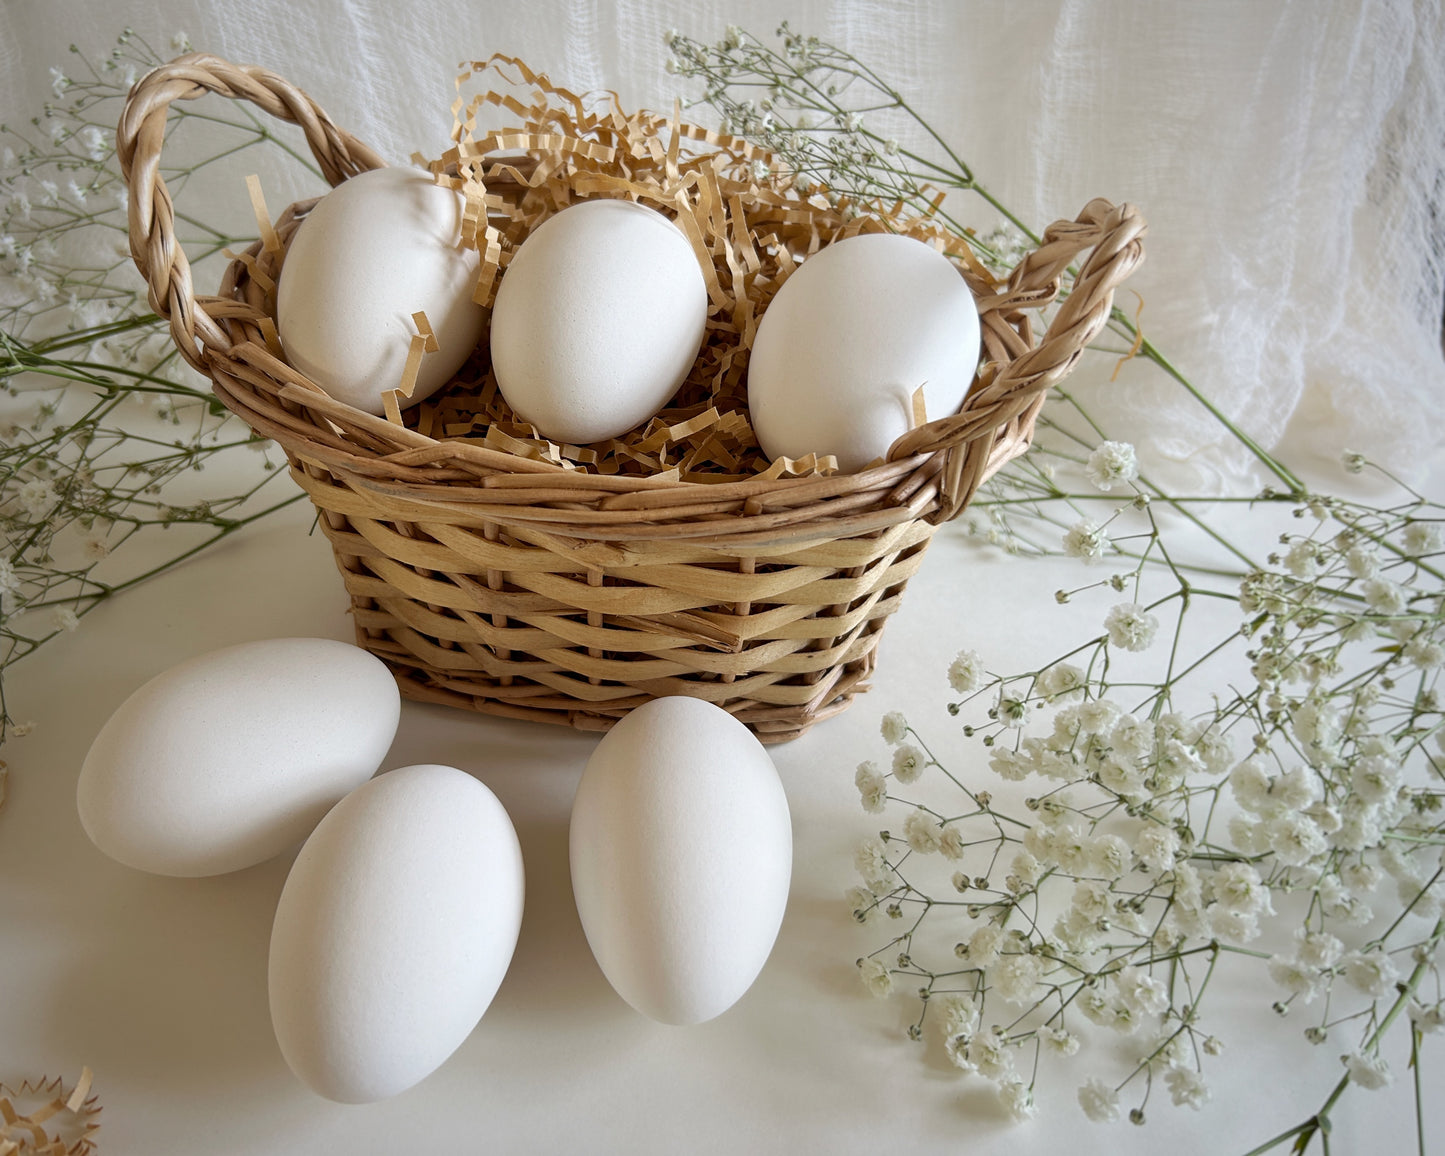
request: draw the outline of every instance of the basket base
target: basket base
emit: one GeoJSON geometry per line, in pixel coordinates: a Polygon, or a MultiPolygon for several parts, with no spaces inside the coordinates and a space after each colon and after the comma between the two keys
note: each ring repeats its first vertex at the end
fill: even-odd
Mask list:
{"type": "MultiPolygon", "coordinates": [[[[603,734],[631,710],[655,696],[642,692],[608,703],[606,708],[588,707],[559,696],[538,700],[531,706],[439,684],[435,675],[399,659],[392,650],[376,646],[379,641],[358,630],[358,643],[383,660],[395,676],[402,696],[413,701],[432,703],[492,716],[570,727],[577,730],[603,734]]],[[[814,724],[845,711],[857,695],[867,692],[875,665],[875,650],[870,648],[865,656],[838,669],[818,697],[817,705],[808,708],[763,706],[744,700],[717,703],[749,727],[761,743],[771,745],[790,741],[806,733],[814,724]]],[[[708,692],[695,696],[716,702],[716,684],[704,684],[708,692]]]]}

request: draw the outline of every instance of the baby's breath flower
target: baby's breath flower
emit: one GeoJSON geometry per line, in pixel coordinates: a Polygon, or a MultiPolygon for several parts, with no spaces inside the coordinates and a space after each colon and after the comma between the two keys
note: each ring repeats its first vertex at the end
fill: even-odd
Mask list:
{"type": "Polygon", "coordinates": [[[24,483],[19,489],[16,496],[19,503],[29,517],[38,520],[51,512],[60,499],[50,480],[37,478],[24,483]]]}
{"type": "Polygon", "coordinates": [[[1006,1080],[1013,1074],[1012,1055],[1006,1039],[1000,1029],[992,1028],[974,1036],[969,1042],[966,1050],[967,1060],[974,1070],[986,1078],[1001,1081],[1006,1080]]]}
{"type": "Polygon", "coordinates": [[[1268,821],[1267,828],[1267,844],[1274,852],[1276,859],[1287,866],[1302,866],[1325,854],[1330,847],[1319,827],[1308,817],[1298,812],[1286,810],[1268,821]]]}
{"type": "Polygon", "coordinates": [[[1406,554],[1417,557],[1442,551],[1442,536],[1440,524],[1433,522],[1409,521],[1402,534],[1402,543],[1406,554]]]}
{"type": "Polygon", "coordinates": [[[1007,1078],[999,1083],[997,1093],[1000,1101],[1013,1120],[1021,1122],[1032,1118],[1036,1113],[1032,1089],[1020,1078],[1007,1078]]]}
{"type": "Polygon", "coordinates": [[[1038,1035],[1047,1050],[1057,1055],[1065,1057],[1076,1055],[1080,1048],[1080,1039],[1070,1031],[1046,1025],[1038,1029],[1038,1035]]]}
{"type": "Polygon", "coordinates": [[[1078,1100],[1086,1116],[1093,1122],[1114,1122],[1120,1118],[1120,1105],[1118,1093],[1103,1081],[1097,1078],[1092,1078],[1078,1089],[1078,1100]]]}
{"type": "Polygon", "coordinates": [[[1351,1082],[1370,1090],[1377,1090],[1386,1086],[1392,1082],[1393,1076],[1386,1062],[1375,1052],[1367,1054],[1356,1051],[1341,1057],[1347,1070],[1348,1076],[1351,1082]]]}
{"type": "Polygon", "coordinates": [[[904,825],[904,836],[910,848],[921,854],[930,854],[938,852],[942,830],[936,819],[921,809],[916,809],[909,814],[904,825]]]}
{"type": "Polygon", "coordinates": [[[1284,563],[1286,567],[1293,576],[1302,580],[1307,580],[1316,576],[1319,566],[1318,547],[1314,542],[1307,539],[1301,539],[1294,542],[1285,556],[1284,563]]]}
{"type": "Polygon", "coordinates": [[[1187,1106],[1198,1111],[1210,1098],[1210,1091],[1200,1072],[1193,1069],[1174,1067],[1165,1073],[1165,1081],[1170,1093],[1172,1103],[1176,1106],[1187,1106]]]}
{"type": "Polygon", "coordinates": [[[870,813],[878,813],[884,809],[887,797],[887,789],[886,780],[872,761],[865,761],[858,766],[855,776],[855,785],[860,793],[863,809],[870,813]]]}
{"type": "Polygon", "coordinates": [[[976,1032],[980,1019],[980,1008],[976,998],[969,994],[953,992],[936,997],[930,1001],[930,1007],[938,1014],[940,1031],[945,1039],[961,1036],[970,1036],[976,1032]]]}
{"type": "Polygon", "coordinates": [[[877,959],[872,957],[858,960],[858,967],[863,983],[876,998],[883,999],[891,995],[894,989],[892,973],[886,965],[877,959]]]}
{"type": "Polygon", "coordinates": [[[878,906],[875,896],[867,888],[854,886],[848,889],[845,895],[846,900],[856,922],[861,923],[868,923],[876,919],[878,906]]]}
{"type": "Polygon", "coordinates": [[[1365,581],[1363,590],[1366,603],[1372,610],[1385,615],[1397,615],[1403,613],[1407,606],[1405,591],[1396,583],[1386,578],[1378,577],[1365,581]]]}
{"type": "Polygon", "coordinates": [[[88,158],[93,161],[101,161],[108,155],[108,147],[105,134],[98,126],[88,125],[79,132],[78,137],[88,158]]]}
{"type": "Polygon", "coordinates": [[[1128,443],[1105,441],[1093,451],[1087,461],[1086,470],[1089,479],[1098,489],[1108,492],[1118,485],[1134,481],[1138,476],[1138,462],[1134,447],[1128,443]]]}
{"type": "Polygon", "coordinates": [[[1218,905],[1226,912],[1252,916],[1272,911],[1270,888],[1264,883],[1255,867],[1247,863],[1225,863],[1214,871],[1211,881],[1211,891],[1218,905]]]}
{"type": "Polygon", "coordinates": [[[1093,699],[1078,705],[1076,716],[1081,733],[1095,735],[1106,734],[1123,720],[1123,711],[1112,699],[1093,699]]]}
{"type": "Polygon", "coordinates": [[[895,749],[892,761],[892,773],[897,781],[904,784],[911,784],[918,780],[926,763],[926,758],[921,750],[909,744],[902,744],[895,749]]]}
{"type": "Polygon", "coordinates": [[[1309,932],[1302,929],[1296,936],[1298,958],[1301,963],[1309,967],[1321,969],[1332,968],[1341,957],[1344,951],[1344,944],[1336,936],[1320,931],[1309,932]]]}
{"type": "Polygon", "coordinates": [[[965,956],[971,966],[987,968],[994,964],[998,958],[999,950],[1005,939],[1004,931],[995,924],[985,923],[974,930],[966,945],[965,956]]]}
{"type": "Polygon", "coordinates": [[[1270,978],[1286,992],[1308,1004],[1324,992],[1327,985],[1327,976],[1320,968],[1307,965],[1302,960],[1275,954],[1270,959],[1267,967],[1270,978]]]}
{"type": "Polygon", "coordinates": [[[1036,956],[1029,954],[1008,954],[1000,957],[986,970],[990,989],[1007,1002],[1018,1005],[1032,1004],[1039,998],[1043,967],[1042,961],[1036,956]]]}
{"type": "Polygon", "coordinates": [[[1122,878],[1132,863],[1132,852],[1126,841],[1115,834],[1105,834],[1094,839],[1090,847],[1089,856],[1090,869],[1105,879],[1114,880],[1122,878]]]}
{"type": "Polygon", "coordinates": [[[1170,1002],[1167,988],[1162,981],[1133,966],[1126,966],[1115,974],[1114,978],[1122,1003],[1137,1017],[1161,1015],[1168,1007],[1170,1002]]]}
{"type": "Polygon", "coordinates": [[[870,837],[861,843],[855,854],[854,861],[856,869],[866,885],[876,894],[886,893],[893,886],[893,871],[887,857],[886,847],[882,840],[876,837],[870,837]]]}
{"type": "Polygon", "coordinates": [[[1340,867],[1339,880],[1357,897],[1364,898],[1374,891],[1384,877],[1382,871],[1374,865],[1363,861],[1355,861],[1340,867]]]}
{"type": "Polygon", "coordinates": [[[896,745],[901,742],[907,733],[908,725],[905,716],[900,712],[894,711],[884,715],[880,724],[880,733],[885,742],[891,745],[896,745]]]}
{"type": "Polygon", "coordinates": [[[1158,873],[1168,871],[1174,867],[1176,854],[1179,849],[1179,837],[1171,828],[1155,825],[1150,825],[1141,830],[1135,839],[1134,852],[1142,863],[1152,871],[1158,873]]]}
{"type": "Polygon", "coordinates": [[[1051,701],[1076,697],[1082,694],[1086,685],[1086,677],[1084,671],[1077,666],[1067,663],[1057,663],[1040,672],[1037,682],[1037,691],[1051,701]]]}
{"type": "Polygon", "coordinates": [[[1430,671],[1445,665],[1445,646],[1431,637],[1415,637],[1405,647],[1403,653],[1406,660],[1421,671],[1430,671]]]}
{"type": "Polygon", "coordinates": [[[1421,1033],[1434,1033],[1440,1031],[1445,1025],[1445,1009],[1440,1002],[1430,1005],[1424,1005],[1412,999],[1407,1010],[1410,1020],[1421,1033]]]}
{"type": "Polygon", "coordinates": [[[1350,787],[1356,797],[1368,804],[1377,804],[1394,797],[1403,780],[1402,770],[1397,762],[1387,755],[1378,754],[1368,756],[1357,761],[1349,773],[1350,787]]]}
{"type": "Polygon", "coordinates": [[[57,607],[52,614],[52,621],[56,629],[65,632],[73,632],[78,628],[79,618],[73,609],[69,607],[57,607]]]}
{"type": "Polygon", "coordinates": [[[1091,563],[1103,557],[1106,540],[1099,524],[1089,519],[1083,519],[1073,525],[1063,536],[1063,550],[1069,556],[1082,559],[1087,563],[1091,563]]]}
{"type": "Polygon", "coordinates": [[[1376,949],[1368,952],[1352,951],[1343,958],[1341,967],[1344,977],[1353,987],[1377,1000],[1389,993],[1398,977],[1398,972],[1392,960],[1382,951],[1376,949]]]}
{"type": "Polygon", "coordinates": [[[1380,572],[1380,559],[1378,554],[1372,547],[1356,546],[1347,551],[1345,555],[1346,567],[1352,576],[1359,579],[1375,578],[1380,572]]]}
{"type": "Polygon", "coordinates": [[[981,656],[974,650],[959,651],[949,669],[948,675],[951,688],[958,694],[968,694],[978,689],[982,684],[984,673],[981,656]]]}
{"type": "Polygon", "coordinates": [[[105,558],[111,550],[102,535],[88,535],[82,538],[81,547],[84,558],[90,562],[97,562],[105,558]]]}
{"type": "Polygon", "coordinates": [[[996,709],[999,720],[1006,726],[1016,728],[1022,727],[1028,719],[1030,712],[1030,705],[1025,699],[1012,695],[1006,695],[1001,692],[999,701],[996,709]]]}
{"type": "Polygon", "coordinates": [[[995,746],[990,756],[989,763],[990,769],[1004,779],[1010,781],[1022,781],[1035,769],[1032,760],[1026,755],[1008,748],[995,746]]]}
{"type": "Polygon", "coordinates": [[[1158,619],[1137,603],[1124,603],[1115,606],[1109,611],[1104,623],[1110,643],[1128,651],[1143,651],[1151,645],[1158,630],[1158,619]]]}

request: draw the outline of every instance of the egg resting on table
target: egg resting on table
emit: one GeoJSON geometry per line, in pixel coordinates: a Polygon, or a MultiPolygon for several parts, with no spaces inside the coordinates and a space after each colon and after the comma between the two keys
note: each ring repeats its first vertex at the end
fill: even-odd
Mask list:
{"type": "Polygon", "coordinates": [[[283,638],[249,642],[196,656],[150,679],[121,704],[97,734],[83,763],[76,790],[80,822],[93,843],[108,856],[128,866],[163,875],[193,877],[236,871],[268,859],[303,840],[332,805],[376,772],[394,737],[400,719],[400,696],[394,677],[379,659],[350,643],[318,638],[283,638]]]}
{"type": "Polygon", "coordinates": [[[423,763],[386,772],[349,794],[328,813],[299,852],[278,902],[269,950],[268,986],[272,1023],[282,1055],[298,1078],[319,1095],[344,1103],[373,1102],[409,1089],[444,1063],[467,1038],[492,1002],[512,959],[522,919],[524,882],[521,849],[507,812],[487,786],[457,768],[423,763]]]}
{"type": "Polygon", "coordinates": [[[577,912],[597,962],[617,993],[643,1015],[667,1024],[696,1024],[718,1016],[739,1000],[755,981],[771,951],[784,916],[791,880],[792,832],[786,796],[770,758],[753,733],[724,710],[701,699],[675,696],[651,700],[623,717],[599,742],[578,784],[570,824],[570,869],[577,912]]]}

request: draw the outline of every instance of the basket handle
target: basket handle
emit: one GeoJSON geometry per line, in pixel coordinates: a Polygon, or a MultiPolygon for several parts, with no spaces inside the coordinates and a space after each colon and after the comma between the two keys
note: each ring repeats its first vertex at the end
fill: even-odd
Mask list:
{"type": "Polygon", "coordinates": [[[1148,226],[1135,206],[1096,198],[1088,203],[1075,221],[1057,221],[1045,230],[1042,245],[1022,261],[999,293],[978,302],[986,325],[985,344],[992,338],[1015,355],[990,376],[986,367],[957,414],[926,423],[899,438],[889,450],[888,461],[920,454],[944,453],[938,510],[928,520],[937,523],[956,517],[991,473],[1028,448],[1035,420],[1049,388],[1067,376],[1082,353],[1110,319],[1115,290],[1143,260],[1142,238],[1148,226]],[[1088,255],[1041,341],[1031,349],[1006,322],[1021,309],[1044,306],[1057,298],[1063,273],[1087,249],[1088,255]]]}
{"type": "Polygon", "coordinates": [[[192,53],[158,67],[139,80],[129,92],[117,129],[117,152],[129,195],[128,218],[131,257],[147,284],[150,309],[170,322],[172,338],[188,362],[204,373],[208,372],[198,344],[227,353],[232,345],[224,326],[204,307],[216,298],[196,298],[189,264],[177,240],[171,196],[161,175],[160,160],[170,103],[176,100],[192,100],[209,93],[249,101],[280,120],[301,125],[313,156],[332,187],[360,172],[386,165],[376,152],[336,126],[308,95],[276,75],[256,66],[236,66],[210,54],[192,53]]]}

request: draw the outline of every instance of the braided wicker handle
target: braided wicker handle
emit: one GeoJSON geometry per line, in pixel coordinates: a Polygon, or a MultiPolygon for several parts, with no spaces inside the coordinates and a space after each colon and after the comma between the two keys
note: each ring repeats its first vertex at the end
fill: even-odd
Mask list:
{"type": "Polygon", "coordinates": [[[176,239],[172,199],[159,170],[169,107],[174,100],[192,100],[209,93],[250,101],[277,118],[302,127],[312,154],[333,187],[348,177],[386,164],[378,154],[339,128],[305,93],[266,69],[234,65],[212,55],[196,53],[177,58],[145,75],[130,91],[117,128],[117,153],[129,192],[128,219],[131,257],[147,283],[150,308],[170,322],[173,341],[186,359],[202,373],[210,374],[197,344],[228,353],[232,343],[217,319],[246,308],[230,299],[195,296],[189,262],[176,239]]]}
{"type": "Polygon", "coordinates": [[[1049,388],[1067,376],[1082,353],[1110,319],[1115,290],[1143,260],[1144,219],[1133,205],[1096,199],[1087,204],[1076,221],[1057,221],[1045,231],[1041,247],[1022,260],[1000,293],[979,300],[985,350],[995,369],[987,366],[958,413],[920,426],[894,442],[887,458],[896,460],[918,454],[943,453],[939,509],[928,519],[936,523],[953,518],[968,504],[979,486],[996,470],[1029,447],[1036,418],[1049,388]],[[1020,310],[1050,304],[1059,294],[1062,274],[1087,250],[1088,255],[1041,341],[1032,348],[1009,322],[1017,322],[1020,310]]]}

